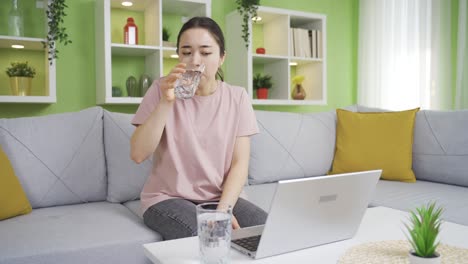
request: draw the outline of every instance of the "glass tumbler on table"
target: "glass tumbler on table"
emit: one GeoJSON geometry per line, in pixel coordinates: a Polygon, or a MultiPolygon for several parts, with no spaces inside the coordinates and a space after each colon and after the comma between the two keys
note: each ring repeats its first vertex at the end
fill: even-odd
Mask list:
{"type": "Polygon", "coordinates": [[[200,203],[196,208],[198,229],[199,246],[201,261],[204,264],[225,264],[229,263],[229,253],[230,249],[232,228],[231,224],[232,212],[232,206],[225,209],[218,209],[219,202],[200,203]]]}
{"type": "Polygon", "coordinates": [[[197,89],[203,72],[205,68],[205,64],[196,65],[198,64],[186,64],[186,72],[182,74],[181,78],[177,79],[175,84],[175,88],[174,92],[176,97],[182,99],[189,99],[194,96],[197,89]]]}

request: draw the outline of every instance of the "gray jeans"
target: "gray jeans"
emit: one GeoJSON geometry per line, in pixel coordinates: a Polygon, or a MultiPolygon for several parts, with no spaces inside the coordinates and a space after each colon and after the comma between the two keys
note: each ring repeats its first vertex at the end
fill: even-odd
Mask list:
{"type": "MultiPolygon", "coordinates": [[[[145,211],[143,216],[144,222],[146,225],[157,232],[162,235],[164,240],[174,239],[192,236],[197,236],[196,203],[183,199],[175,198],[162,201],[152,206],[145,211]]],[[[239,198],[233,209],[233,213],[241,227],[246,227],[264,224],[266,222],[267,214],[265,211],[245,199],[239,198]]]]}

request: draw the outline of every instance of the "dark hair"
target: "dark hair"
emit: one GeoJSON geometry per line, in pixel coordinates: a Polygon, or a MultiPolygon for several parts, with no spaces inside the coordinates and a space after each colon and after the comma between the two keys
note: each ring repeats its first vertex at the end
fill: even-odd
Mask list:
{"type": "MultiPolygon", "coordinates": [[[[219,46],[220,50],[220,56],[224,56],[225,52],[225,42],[223,34],[221,29],[217,23],[212,19],[208,17],[194,17],[184,23],[178,34],[177,39],[177,48],[176,52],[178,53],[179,49],[179,44],[180,38],[183,33],[184,32],[189,29],[196,28],[201,28],[205,29],[210,32],[213,37],[219,46]]],[[[218,68],[217,75],[223,82],[224,80],[224,75],[221,68],[218,68]]]]}

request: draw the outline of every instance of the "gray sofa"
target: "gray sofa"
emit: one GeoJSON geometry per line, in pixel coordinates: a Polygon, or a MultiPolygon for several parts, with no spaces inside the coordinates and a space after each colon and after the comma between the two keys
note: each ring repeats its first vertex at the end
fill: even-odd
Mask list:
{"type": "MultiPolygon", "coordinates": [[[[142,244],[161,240],[161,236],[143,225],[138,199],[139,194],[151,167],[152,160],[148,160],[137,166],[129,158],[129,139],[134,128],[130,123],[132,115],[108,112],[98,106],[78,112],[28,118],[0,119],[0,144],[11,160],[12,164],[33,208],[30,214],[0,221],[0,263],[151,263],[143,254],[142,244]]],[[[371,204],[406,210],[435,199],[445,206],[445,219],[468,226],[468,111],[446,112],[420,111],[417,116],[414,136],[413,165],[418,181],[414,183],[380,181],[371,204]]],[[[302,114],[256,111],[261,133],[252,138],[251,157],[248,186],[244,189],[248,198],[268,211],[276,180],[310,177],[326,174],[331,167],[334,151],[336,114],[332,112],[302,114]]],[[[367,111],[355,105],[347,109],[357,111],[367,111]]]]}

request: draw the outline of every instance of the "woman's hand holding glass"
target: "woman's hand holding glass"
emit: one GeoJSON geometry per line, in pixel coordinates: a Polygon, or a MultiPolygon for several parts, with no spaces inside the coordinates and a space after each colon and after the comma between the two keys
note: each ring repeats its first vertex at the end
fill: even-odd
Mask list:
{"type": "Polygon", "coordinates": [[[161,83],[160,88],[162,96],[162,98],[161,99],[167,102],[172,102],[176,99],[174,91],[177,79],[181,78],[182,74],[187,70],[185,70],[186,64],[184,63],[179,63],[174,67],[168,75],[161,79],[161,83]]]}

